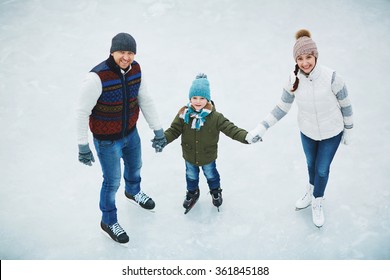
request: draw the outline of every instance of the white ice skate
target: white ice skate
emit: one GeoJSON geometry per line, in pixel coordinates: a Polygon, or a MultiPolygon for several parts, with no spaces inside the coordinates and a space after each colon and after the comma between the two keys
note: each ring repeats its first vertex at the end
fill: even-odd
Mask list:
{"type": "Polygon", "coordinates": [[[314,186],[310,184],[308,184],[306,188],[306,192],[303,196],[303,197],[296,201],[296,205],[295,203],[296,209],[297,211],[303,209],[307,208],[311,203],[312,201],[313,192],[314,186]]]}
{"type": "Polygon", "coordinates": [[[319,197],[315,198],[313,196],[312,203],[312,215],[313,223],[319,228],[323,226],[325,219],[324,220],[323,201],[323,197],[319,197]]]}

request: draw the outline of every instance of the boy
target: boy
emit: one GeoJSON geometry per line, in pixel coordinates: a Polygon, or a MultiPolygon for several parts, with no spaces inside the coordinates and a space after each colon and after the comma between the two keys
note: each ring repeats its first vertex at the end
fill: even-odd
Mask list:
{"type": "MultiPolygon", "coordinates": [[[[193,82],[189,92],[189,104],[181,108],[172,123],[170,128],[164,132],[168,144],[173,141],[181,135],[182,152],[186,167],[186,175],[187,191],[183,206],[186,210],[184,214],[188,213],[197,201],[200,195],[199,184],[199,173],[201,167],[206,178],[212,199],[212,204],[218,208],[222,203],[222,190],[220,186],[220,176],[216,167],[216,161],[218,149],[219,134],[222,132],[229,137],[244,144],[250,143],[245,139],[250,139],[252,143],[256,141],[247,131],[236,126],[215,109],[214,104],[211,100],[209,82],[205,74],[199,74],[193,82]]],[[[158,145],[157,141],[153,141],[153,147],[160,152],[163,146],[158,145]]],[[[257,140],[261,138],[257,136],[257,140]]]]}

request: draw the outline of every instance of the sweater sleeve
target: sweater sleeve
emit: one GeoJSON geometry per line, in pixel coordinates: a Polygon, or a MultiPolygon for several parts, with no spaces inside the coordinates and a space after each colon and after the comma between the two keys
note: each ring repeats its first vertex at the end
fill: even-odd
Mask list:
{"type": "Polygon", "coordinates": [[[170,127],[164,132],[168,144],[172,142],[176,139],[182,134],[183,130],[183,123],[184,121],[181,117],[180,119],[180,114],[177,114],[175,118],[172,122],[170,127]]]}
{"type": "Polygon", "coordinates": [[[349,129],[353,128],[353,114],[351,102],[349,98],[347,89],[345,84],[342,78],[336,75],[336,72],[334,72],[332,78],[332,90],[336,97],[340,107],[341,112],[343,117],[344,125],[345,128],[349,129]]]}
{"type": "Polygon", "coordinates": [[[96,73],[90,72],[85,77],[82,83],[77,105],[76,108],[77,137],[78,144],[88,144],[89,117],[102,91],[102,87],[101,82],[99,77],[96,73]]]}
{"type": "Polygon", "coordinates": [[[143,115],[145,118],[150,128],[154,130],[158,130],[162,128],[162,127],[156,107],[154,101],[151,96],[148,92],[145,80],[144,75],[143,75],[138,95],[138,102],[143,115]]]}
{"type": "Polygon", "coordinates": [[[283,92],[281,98],[277,104],[274,108],[265,118],[261,123],[266,129],[267,129],[275,124],[280,120],[288,113],[291,108],[293,101],[294,103],[295,96],[287,90],[283,88],[283,92]]]}

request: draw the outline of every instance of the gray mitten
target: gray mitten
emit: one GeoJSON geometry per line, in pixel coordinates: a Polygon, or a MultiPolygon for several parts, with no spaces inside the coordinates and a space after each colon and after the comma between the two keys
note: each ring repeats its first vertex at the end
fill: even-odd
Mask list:
{"type": "Polygon", "coordinates": [[[89,144],[80,144],[78,145],[79,149],[79,155],[78,157],[80,162],[86,165],[91,166],[92,166],[92,162],[96,162],[95,161],[94,157],[89,147],[89,144]]]}
{"type": "Polygon", "coordinates": [[[167,145],[167,141],[165,137],[163,129],[159,129],[161,130],[154,130],[155,138],[151,140],[152,142],[152,146],[155,150],[157,154],[157,152],[162,152],[163,148],[167,145]]]}

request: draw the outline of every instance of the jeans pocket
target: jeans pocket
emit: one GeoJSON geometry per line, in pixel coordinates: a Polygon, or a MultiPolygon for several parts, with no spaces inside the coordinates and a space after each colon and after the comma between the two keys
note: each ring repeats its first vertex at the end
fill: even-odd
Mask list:
{"type": "Polygon", "coordinates": [[[99,143],[99,147],[104,147],[102,148],[109,147],[110,147],[114,145],[115,143],[115,141],[111,140],[99,140],[98,143],[99,143]]]}

